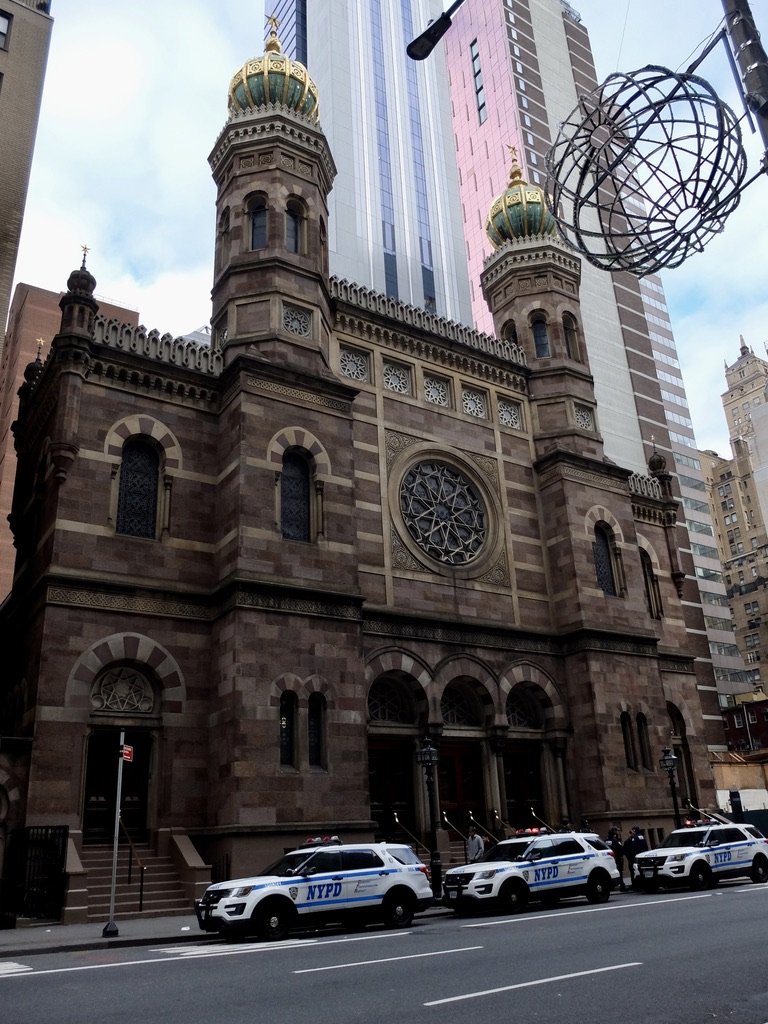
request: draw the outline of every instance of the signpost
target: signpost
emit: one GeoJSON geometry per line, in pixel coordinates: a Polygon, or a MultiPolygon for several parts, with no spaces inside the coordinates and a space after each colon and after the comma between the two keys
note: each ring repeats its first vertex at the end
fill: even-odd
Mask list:
{"type": "Polygon", "coordinates": [[[112,873],[110,899],[109,920],[102,932],[103,937],[115,937],[120,933],[114,920],[116,887],[121,800],[123,761],[133,762],[133,747],[124,745],[125,731],[121,729],[120,733],[115,812],[113,845],[112,873]]]}

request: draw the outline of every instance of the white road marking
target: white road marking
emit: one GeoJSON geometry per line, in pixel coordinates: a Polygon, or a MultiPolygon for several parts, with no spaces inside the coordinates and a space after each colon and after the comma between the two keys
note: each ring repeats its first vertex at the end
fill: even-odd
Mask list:
{"type": "Polygon", "coordinates": [[[370,960],[307,969],[293,970],[293,974],[301,974],[312,973],[385,963],[444,955],[482,949],[484,946],[479,946],[464,947],[439,951],[370,960]]]}
{"type": "Polygon", "coordinates": [[[706,893],[696,895],[677,897],[665,900],[655,900],[625,904],[604,905],[599,907],[582,908],[554,913],[551,911],[536,915],[517,915],[513,918],[507,918],[463,925],[462,928],[476,928],[491,927],[502,924],[519,923],[540,920],[556,921],[563,916],[567,916],[633,909],[640,907],[657,907],[676,902],[709,898],[714,894],[706,893]]]}
{"type": "MultiPolygon", "coordinates": [[[[138,966],[189,960],[193,958],[207,958],[264,952],[275,952],[293,949],[299,946],[312,946],[318,948],[326,945],[367,941],[389,938],[401,938],[413,932],[397,932],[384,934],[335,939],[324,941],[315,939],[280,943],[257,943],[218,947],[208,945],[190,950],[179,947],[168,949],[168,956],[120,962],[45,969],[40,971],[29,967],[23,972],[0,972],[0,979],[13,977],[49,975],[132,966],[138,966]]],[[[151,952],[165,952],[161,949],[151,952]]]]}
{"type": "Polygon", "coordinates": [[[456,996],[425,1002],[423,1006],[434,1006],[491,995],[523,988],[536,986],[628,968],[641,966],[643,962],[630,962],[611,966],[539,979],[486,990],[477,991],[456,996]]]}
{"type": "Polygon", "coordinates": [[[0,976],[9,975],[16,975],[32,971],[34,969],[28,965],[7,961],[5,962],[0,962],[0,976]]]}

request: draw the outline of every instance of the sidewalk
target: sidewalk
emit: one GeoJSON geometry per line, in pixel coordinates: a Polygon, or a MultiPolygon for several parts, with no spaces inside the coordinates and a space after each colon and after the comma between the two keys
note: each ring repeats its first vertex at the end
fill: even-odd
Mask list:
{"type": "Polygon", "coordinates": [[[101,935],[107,921],[65,925],[53,922],[43,922],[23,925],[14,929],[0,929],[0,960],[68,950],[85,950],[159,944],[173,944],[195,940],[215,940],[216,936],[201,932],[195,914],[189,915],[134,919],[119,919],[115,922],[118,930],[118,936],[105,938],[101,935]]]}
{"type": "MultiPolygon", "coordinates": [[[[188,916],[176,916],[136,919],[120,919],[116,921],[118,936],[104,939],[102,932],[107,921],[65,925],[53,922],[42,922],[0,931],[0,961],[45,953],[150,945],[171,945],[193,941],[209,943],[220,941],[215,934],[203,932],[199,927],[196,917],[192,914],[188,916]]],[[[451,914],[450,910],[437,906],[417,916],[416,921],[429,917],[451,914]]]]}

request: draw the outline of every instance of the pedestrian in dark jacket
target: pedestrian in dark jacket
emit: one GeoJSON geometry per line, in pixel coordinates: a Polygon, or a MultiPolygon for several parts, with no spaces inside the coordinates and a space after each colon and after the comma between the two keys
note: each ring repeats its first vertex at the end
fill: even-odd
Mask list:
{"type": "Polygon", "coordinates": [[[621,831],[621,827],[617,825],[613,825],[609,830],[606,841],[614,856],[620,877],[619,885],[620,891],[624,892],[628,890],[624,879],[624,858],[623,841],[621,831]]]}
{"type": "Polygon", "coordinates": [[[643,830],[636,826],[631,829],[630,834],[624,844],[623,851],[626,859],[631,885],[635,883],[635,859],[637,855],[647,849],[647,846],[643,830]]]}

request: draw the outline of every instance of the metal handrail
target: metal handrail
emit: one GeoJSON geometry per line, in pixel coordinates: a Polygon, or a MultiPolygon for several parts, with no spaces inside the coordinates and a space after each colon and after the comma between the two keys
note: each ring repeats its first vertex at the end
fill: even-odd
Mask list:
{"type": "Polygon", "coordinates": [[[429,848],[407,829],[400,821],[396,811],[392,812],[394,820],[397,825],[416,845],[421,847],[428,855],[430,852],[429,848]]]}
{"type": "Polygon", "coordinates": [[[130,848],[131,853],[128,863],[128,884],[132,884],[132,868],[133,858],[135,857],[140,874],[139,893],[139,911],[143,911],[144,885],[144,879],[147,866],[141,860],[131,837],[122,819],[121,815],[119,821],[119,825],[127,840],[130,848]]]}

